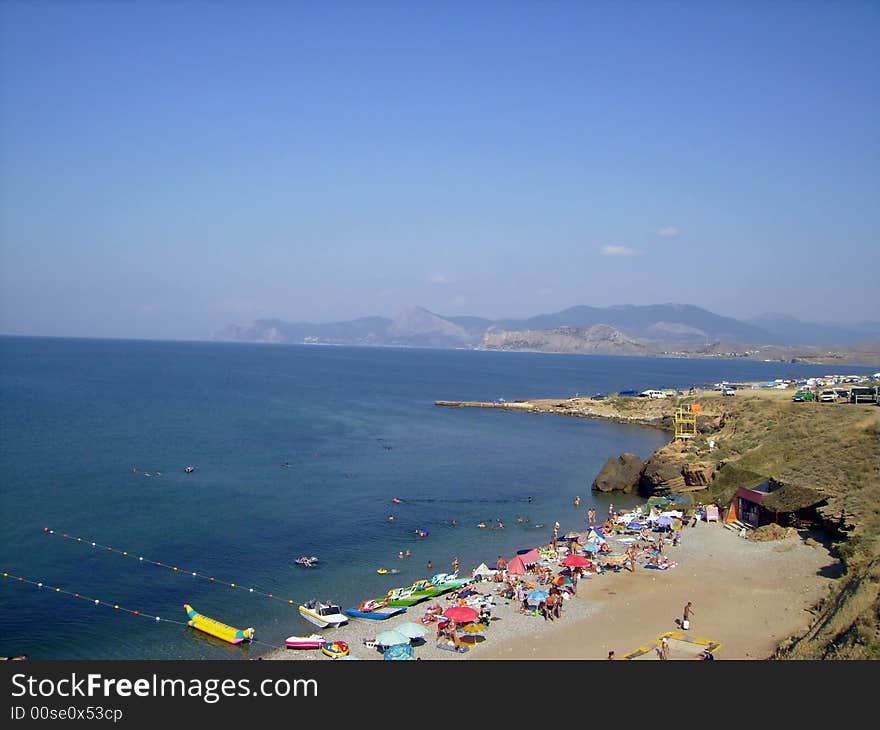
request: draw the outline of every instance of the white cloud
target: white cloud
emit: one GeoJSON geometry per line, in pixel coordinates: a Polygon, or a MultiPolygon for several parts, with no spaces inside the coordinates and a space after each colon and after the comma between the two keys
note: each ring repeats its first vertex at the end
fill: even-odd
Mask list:
{"type": "Polygon", "coordinates": [[[637,251],[627,246],[621,245],[606,245],[601,247],[600,251],[601,255],[608,256],[632,256],[637,255],[637,251]]]}
{"type": "Polygon", "coordinates": [[[678,235],[679,231],[678,227],[672,226],[666,226],[661,228],[657,232],[657,234],[664,237],[673,237],[678,235]]]}
{"type": "Polygon", "coordinates": [[[444,273],[438,272],[430,275],[429,280],[430,283],[439,285],[448,283],[448,279],[444,273]]]}

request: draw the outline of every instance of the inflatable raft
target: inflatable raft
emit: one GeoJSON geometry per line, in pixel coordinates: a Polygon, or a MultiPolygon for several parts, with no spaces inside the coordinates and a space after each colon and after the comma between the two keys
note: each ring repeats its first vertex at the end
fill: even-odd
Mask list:
{"type": "Polygon", "coordinates": [[[188,603],[183,606],[189,618],[188,625],[203,632],[233,644],[237,644],[247,641],[252,641],[255,634],[255,628],[238,629],[205,616],[195,611],[188,603]]]}

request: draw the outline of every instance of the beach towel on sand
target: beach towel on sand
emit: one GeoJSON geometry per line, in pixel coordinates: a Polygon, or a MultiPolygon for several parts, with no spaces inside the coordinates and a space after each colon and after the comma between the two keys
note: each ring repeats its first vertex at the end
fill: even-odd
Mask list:
{"type": "Polygon", "coordinates": [[[462,646],[456,647],[453,645],[442,642],[437,644],[437,648],[440,649],[451,651],[459,653],[464,653],[468,651],[468,647],[462,646]]]}

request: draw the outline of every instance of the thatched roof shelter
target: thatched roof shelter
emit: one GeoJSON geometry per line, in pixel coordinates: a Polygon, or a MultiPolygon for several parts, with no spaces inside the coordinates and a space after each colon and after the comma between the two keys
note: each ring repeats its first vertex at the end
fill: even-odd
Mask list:
{"type": "Polygon", "coordinates": [[[779,513],[793,512],[819,505],[825,500],[825,496],[817,490],[792,484],[784,483],[771,479],[768,484],[769,491],[762,494],[760,504],[766,509],[779,513]]]}

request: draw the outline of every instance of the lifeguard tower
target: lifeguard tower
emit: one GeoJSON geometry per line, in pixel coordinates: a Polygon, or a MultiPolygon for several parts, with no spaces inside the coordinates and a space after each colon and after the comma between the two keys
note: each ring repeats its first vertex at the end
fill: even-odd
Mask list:
{"type": "Polygon", "coordinates": [[[697,425],[697,417],[701,410],[700,404],[695,403],[680,405],[676,410],[674,416],[674,439],[689,439],[698,436],[697,425]]]}

